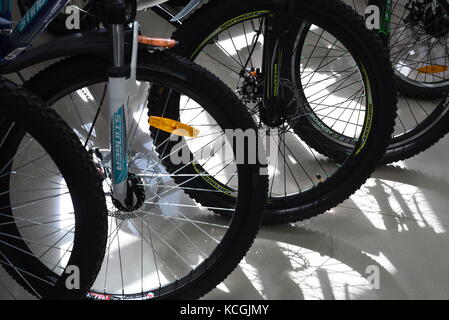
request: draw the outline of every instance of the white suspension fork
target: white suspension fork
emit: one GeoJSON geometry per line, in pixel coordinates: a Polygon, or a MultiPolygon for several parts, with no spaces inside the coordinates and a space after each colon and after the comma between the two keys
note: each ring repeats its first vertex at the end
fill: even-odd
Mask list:
{"type": "MultiPolygon", "coordinates": [[[[126,118],[129,98],[135,95],[137,91],[136,78],[136,71],[138,44],[138,32],[139,26],[137,22],[134,22],[133,29],[133,42],[130,79],[128,79],[124,76],[109,76],[108,85],[109,104],[108,108],[110,133],[111,157],[112,187],[112,194],[113,198],[121,203],[126,208],[133,206],[135,202],[135,196],[128,189],[128,155],[127,132],[127,123],[126,118]]],[[[125,67],[123,25],[112,25],[114,67],[118,70],[125,67]]]]}

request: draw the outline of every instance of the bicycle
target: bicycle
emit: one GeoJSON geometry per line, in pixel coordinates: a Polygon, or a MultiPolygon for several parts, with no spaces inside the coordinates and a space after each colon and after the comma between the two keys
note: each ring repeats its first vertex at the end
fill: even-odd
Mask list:
{"type": "MultiPolygon", "coordinates": [[[[434,56],[433,52],[439,47],[446,51],[445,46],[449,19],[447,18],[448,5],[446,0],[425,1],[417,0],[388,0],[362,1],[345,1],[363,15],[368,5],[374,5],[379,8],[380,18],[378,31],[387,46],[394,50],[390,56],[401,96],[399,103],[399,115],[394,134],[385,154],[379,164],[386,164],[406,159],[425,151],[445,136],[447,132],[448,110],[444,94],[447,90],[447,68],[444,61],[445,55],[434,56]],[[421,54],[427,50],[418,49],[414,51],[413,46],[431,41],[428,54],[421,54]],[[417,37],[424,38],[421,42],[417,37]],[[418,58],[412,56],[419,54],[418,58]]],[[[198,26],[200,22],[211,15],[205,10],[196,12],[197,8],[204,5],[206,1],[192,1],[189,10],[184,10],[181,15],[165,4],[173,2],[171,0],[150,8],[177,28],[183,28],[183,23],[179,21],[180,17],[188,18],[184,25],[188,26],[191,19],[199,21],[191,23],[198,26]]],[[[308,139],[309,143],[322,154],[326,155],[338,161],[345,158],[346,149],[344,145],[327,145],[323,147],[318,142],[308,139]]],[[[192,34],[179,31],[175,35],[181,43],[178,52],[190,58],[195,55],[195,48],[189,47],[183,50],[192,39],[192,34]]],[[[313,119],[318,130],[329,130],[328,126],[318,116],[313,119]]],[[[371,10],[365,17],[372,15],[371,10]]]]}
{"type": "MultiPolygon", "coordinates": [[[[227,136],[226,130],[256,131],[255,125],[246,110],[222,82],[205,70],[183,59],[158,50],[175,45],[174,40],[150,38],[138,35],[138,24],[126,15],[129,10],[122,1],[111,1],[99,6],[101,18],[109,29],[60,38],[30,50],[26,45],[41,32],[67,1],[45,2],[42,8],[34,7],[31,12],[38,12],[28,25],[23,27],[24,33],[14,30],[10,38],[21,44],[20,55],[0,65],[0,73],[9,73],[49,59],[70,56],[46,70],[70,69],[71,77],[61,77],[61,86],[46,85],[62,108],[54,109],[63,114],[64,108],[77,112],[63,101],[74,102],[73,97],[84,102],[86,109],[71,119],[80,122],[70,125],[92,157],[97,169],[102,175],[109,216],[108,244],[102,268],[87,297],[93,299],[124,299],[199,298],[218,284],[234,269],[251,245],[258,230],[265,202],[267,179],[261,172],[263,166],[258,158],[252,160],[247,142],[239,146],[233,143],[234,136],[227,136]],[[219,203],[209,206],[193,202],[184,193],[188,186],[172,181],[178,175],[193,181],[212,178],[216,181],[229,181],[234,185],[233,202],[219,203]],[[179,116],[175,118],[168,102],[172,94],[178,96],[187,110],[199,110],[196,117],[179,116]],[[163,166],[165,158],[172,159],[179,150],[188,150],[189,161],[176,163],[178,172],[167,172],[163,166]],[[221,145],[214,154],[201,156],[192,148],[199,141],[219,141],[221,145]],[[225,210],[233,219],[224,221],[210,215],[211,210],[225,210]],[[207,169],[207,173],[184,172],[183,167],[193,164],[207,169]],[[82,121],[83,116],[92,116],[93,122],[82,121]],[[70,81],[74,86],[58,90],[70,81]],[[88,109],[89,104],[96,106],[91,114],[88,109]],[[152,126],[153,140],[147,130],[152,126]],[[137,93],[145,94],[143,100],[137,93]]],[[[210,193],[208,187],[197,192],[210,193]]],[[[253,143],[259,144],[256,134],[253,143]]],[[[9,51],[16,52],[14,48],[9,47],[9,51]]]]}
{"type": "MultiPolygon", "coordinates": [[[[316,75],[320,74],[329,80],[321,89],[329,88],[330,92],[340,91],[322,98],[312,85],[307,97],[301,97],[302,93],[289,80],[287,62],[264,60],[265,69],[274,71],[268,76],[264,75],[247,61],[247,66],[240,65],[231,76],[242,73],[242,79],[237,88],[232,84],[238,95],[245,102],[259,128],[266,135],[267,147],[270,151],[270,194],[265,213],[264,223],[275,223],[301,220],[325,212],[351,195],[368,177],[374,168],[374,164],[383,152],[394,121],[394,98],[391,73],[387,58],[379,39],[372,33],[361,27],[363,22],[350,10],[333,1],[326,1],[320,10],[330,11],[336,16],[344,16],[351,26],[349,33],[355,37],[343,40],[339,33],[336,38],[330,33],[329,39],[347,53],[343,60],[353,66],[352,80],[341,86],[323,72],[309,72],[310,83],[316,83],[316,75]],[[309,119],[310,110],[303,108],[302,101],[307,99],[327,105],[334,98],[341,102],[340,110],[349,110],[344,121],[337,121],[341,131],[338,136],[330,138],[316,129],[309,119]],[[301,131],[325,146],[333,143],[339,139],[346,140],[345,157],[334,163],[328,160],[312,148],[311,140],[297,140],[294,128],[302,128],[301,131]],[[377,52],[375,57],[354,47],[355,42],[377,52]],[[261,101],[268,107],[259,112],[258,105],[261,101]],[[272,80],[270,85],[265,85],[264,78],[272,80]]],[[[212,207],[216,201],[233,202],[232,187],[225,186],[227,182],[205,179],[191,183],[187,177],[177,176],[176,181],[187,185],[186,192],[193,198],[212,207]],[[212,188],[216,191],[206,197],[194,190],[212,188]]],[[[212,15],[218,17],[229,8],[235,8],[236,16],[241,16],[242,3],[216,3],[210,2],[191,14],[192,5],[181,11],[178,16],[189,16],[188,20],[174,37],[180,44],[174,48],[176,53],[186,56],[187,46],[193,46],[192,42],[184,41],[179,32],[186,29],[190,22],[197,14],[220,7],[221,13],[214,11],[212,15]]],[[[306,2],[297,5],[304,9],[301,18],[321,25],[323,32],[341,30],[341,24],[334,20],[329,26],[312,12],[321,5],[306,2]]],[[[274,20],[277,29],[271,43],[272,48],[278,34],[282,35],[282,19],[284,7],[271,7],[269,3],[267,9],[251,11],[257,13],[247,18],[263,19],[271,10],[276,13],[274,20]]],[[[48,95],[38,93],[47,91],[38,84],[50,81],[50,70],[46,76],[38,75],[30,81],[30,87],[47,101],[48,95]]],[[[196,24],[190,31],[197,36],[195,41],[202,41],[208,37],[205,26],[196,24]]],[[[285,37],[284,43],[296,43],[297,29],[285,37]]],[[[191,166],[184,169],[189,173],[204,173],[203,167],[191,166]]],[[[177,167],[166,160],[163,165],[171,172],[176,172],[177,167]]],[[[294,49],[278,45],[278,59],[282,51],[289,52],[294,49]]],[[[295,28],[299,28],[302,24],[289,15],[285,20],[293,19],[295,28]]],[[[170,103],[175,111],[179,104],[174,96],[170,103]]],[[[213,70],[230,86],[227,78],[213,70]]],[[[334,64],[330,67],[338,71],[339,66],[334,64]]],[[[216,210],[220,214],[226,216],[226,211],[216,210]]],[[[289,54],[283,54],[284,59],[288,60],[289,54]]],[[[318,65],[317,60],[315,65],[310,65],[311,70],[318,65]]],[[[250,4],[256,7],[266,3],[250,4]]],[[[193,1],[192,4],[200,5],[200,1],[193,1]]],[[[320,37],[315,37],[314,41],[319,41],[320,37]]]]}
{"type": "MultiPolygon", "coordinates": [[[[262,21],[263,11],[268,5],[253,6],[253,12],[260,12],[259,17],[255,14],[252,18],[237,20],[252,10],[241,4],[233,2],[226,5],[235,7],[234,13],[230,13],[225,4],[219,5],[220,9],[214,9],[217,3],[209,3],[193,13],[172,36],[181,43],[175,50],[179,53],[215,70],[226,69],[225,64],[238,71],[240,63],[239,56],[243,56],[243,60],[252,55],[260,65],[261,46],[267,41],[259,39],[259,47],[245,55],[245,50],[252,49],[253,41],[261,31],[251,25],[252,21],[256,24],[262,21]],[[192,32],[200,27],[206,29],[200,36],[192,32]],[[236,50],[233,46],[234,41],[241,50],[236,50]]],[[[379,162],[380,165],[406,159],[426,150],[442,138],[448,131],[448,101],[445,95],[440,95],[445,91],[443,82],[432,89],[434,94],[419,97],[418,93],[427,88],[426,84],[410,80],[409,90],[404,90],[404,82],[395,71],[395,82],[399,88],[398,115],[395,128],[385,154],[379,162]],[[413,97],[407,91],[416,92],[413,97]]],[[[332,128],[334,121],[328,117],[339,118],[338,104],[335,108],[317,107],[316,100],[311,104],[303,97],[304,110],[311,110],[317,108],[318,112],[310,114],[309,125],[318,132],[303,132],[297,129],[295,133],[310,146],[323,155],[340,162],[344,161],[351,150],[352,143],[346,139],[333,139],[342,135],[340,131],[332,128]],[[324,136],[329,139],[319,139],[324,136]]],[[[394,71],[398,67],[397,57],[406,51],[393,48],[399,37],[406,38],[402,44],[406,44],[408,38],[401,31],[401,21],[406,19],[407,15],[397,13],[397,8],[405,7],[402,0],[394,1],[379,1],[381,17],[379,34],[385,43],[391,37],[393,46],[389,49],[398,52],[389,55],[394,71]],[[389,7],[391,11],[386,11],[385,6],[389,7]]],[[[313,54],[313,38],[309,35],[314,32],[306,27],[296,41],[295,48],[289,50],[296,64],[309,60],[324,61],[317,53],[313,54]]],[[[309,87],[309,79],[300,71],[291,76],[299,91],[305,85],[309,87]]],[[[223,79],[235,87],[237,91],[251,83],[251,78],[241,77],[240,84],[235,84],[233,77],[227,74],[223,79]]],[[[374,2],[365,2],[345,1],[363,15],[367,5],[374,2]]],[[[429,13],[430,25],[435,24],[441,25],[445,20],[429,13]]],[[[336,77],[346,78],[346,70],[335,68],[336,77]]],[[[340,53],[336,50],[329,50],[329,54],[337,58],[340,53]]],[[[326,51],[317,45],[322,57],[326,56],[326,51]]],[[[239,96],[243,98],[250,96],[239,92],[239,96]]],[[[323,45],[333,45],[328,41],[323,41],[323,45]]],[[[445,1],[432,1],[440,4],[445,1]]],[[[330,69],[331,65],[323,64],[330,69]]],[[[332,65],[338,65],[336,60],[332,65]]],[[[295,63],[290,63],[293,69],[295,63]]],[[[420,65],[422,71],[426,68],[420,65]]]]}
{"type": "Polygon", "coordinates": [[[232,88],[254,115],[260,128],[276,128],[280,131],[279,159],[270,159],[271,173],[271,187],[264,222],[269,223],[289,222],[309,218],[328,210],[350,196],[366,179],[372,171],[371,162],[380,158],[374,153],[381,153],[384,146],[383,135],[390,131],[393,120],[377,132],[373,110],[382,105],[394,111],[394,95],[387,83],[391,83],[388,59],[379,39],[365,28],[362,20],[340,2],[285,1],[277,4],[271,1],[222,1],[207,3],[193,13],[172,36],[181,43],[174,49],[177,54],[185,56],[217,73],[232,88]],[[376,99],[376,90],[370,85],[377,86],[383,93],[384,103],[376,99]],[[329,157],[334,148],[339,148],[338,157],[329,157]],[[368,137],[377,141],[372,144],[363,140],[368,137]],[[378,67],[369,70],[371,63],[378,67]],[[378,59],[376,62],[367,62],[373,58],[378,59]],[[382,76],[375,71],[382,69],[382,76]]]}
{"type": "MultiPolygon", "coordinates": [[[[379,7],[380,18],[378,31],[390,51],[390,57],[395,73],[395,78],[400,94],[398,105],[398,116],[394,133],[386,152],[379,164],[386,164],[406,159],[416,155],[426,150],[436,143],[447,134],[448,113],[447,89],[446,61],[445,54],[439,54],[438,50],[447,52],[448,4],[446,0],[428,1],[405,1],[397,0],[357,1],[345,1],[364,16],[367,5],[379,7]],[[424,48],[415,48],[419,42],[416,38],[433,43],[426,55],[424,48]],[[421,52],[418,58],[408,55],[412,51],[421,52]],[[420,78],[413,79],[416,75],[420,78]]],[[[178,52],[190,58],[202,59],[194,56],[199,53],[189,43],[196,41],[189,32],[183,32],[182,28],[189,28],[190,23],[197,26],[211,14],[207,9],[193,13],[184,24],[174,25],[181,29],[175,33],[174,37],[180,41],[181,46],[177,48],[178,52]]],[[[319,152],[337,160],[344,159],[346,151],[343,145],[322,145],[304,137],[319,152]]],[[[318,129],[328,130],[328,126],[317,116],[314,120],[318,129]]],[[[173,14],[165,19],[173,18],[173,14]]],[[[210,27],[211,34],[214,28],[210,27]]],[[[222,29],[222,34],[227,32],[222,29]]],[[[368,12],[367,17],[372,13],[368,12]]]]}

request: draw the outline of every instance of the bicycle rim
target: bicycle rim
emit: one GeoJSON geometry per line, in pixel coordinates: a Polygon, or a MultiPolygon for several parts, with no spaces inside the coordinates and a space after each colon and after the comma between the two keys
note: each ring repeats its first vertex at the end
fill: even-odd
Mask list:
{"type": "MultiPolygon", "coordinates": [[[[243,172],[244,166],[237,165],[234,151],[224,133],[225,129],[235,127],[235,123],[231,122],[202,95],[198,95],[178,83],[165,82],[151,77],[138,76],[139,94],[128,101],[129,171],[134,177],[136,190],[144,199],[138,209],[126,212],[117,208],[108,196],[110,192],[109,180],[110,158],[109,142],[107,138],[107,120],[101,108],[107,95],[107,83],[102,79],[91,79],[72,88],[68,88],[51,99],[49,103],[69,124],[89,150],[100,155],[99,165],[105,176],[104,190],[106,194],[109,212],[109,238],[103,266],[87,298],[106,300],[121,299],[155,299],[172,297],[185,287],[200,280],[219,261],[223,262],[223,255],[229,254],[239,227],[250,213],[242,211],[250,188],[243,172]],[[200,131],[197,137],[176,137],[158,129],[151,140],[147,116],[152,114],[151,101],[149,93],[154,85],[164,89],[169,96],[176,96],[180,102],[175,111],[168,108],[156,116],[166,119],[175,120],[200,131]],[[200,200],[193,201],[185,192],[194,190],[206,196],[218,192],[207,185],[200,187],[191,186],[196,181],[210,179],[232,187],[233,203],[211,205],[201,204],[200,200]],[[174,157],[181,162],[175,169],[167,172],[164,162],[175,162],[174,157]],[[225,220],[215,215],[212,211],[224,211],[233,218],[225,220]],[[205,170],[201,173],[183,170],[194,165],[205,170]],[[212,144],[216,147],[213,155],[204,150],[212,144]],[[188,162],[183,162],[183,156],[189,157],[188,162]],[[174,180],[183,179],[181,183],[174,180]]],[[[196,292],[184,293],[184,297],[198,297],[196,292]]],[[[258,225],[256,218],[254,227],[258,225]]],[[[248,229],[249,236],[253,233],[248,229]]]]}
{"type": "MultiPolygon", "coordinates": [[[[263,24],[270,10],[259,10],[247,10],[223,23],[207,36],[192,52],[190,58],[219,76],[226,84],[232,88],[249,109],[260,129],[266,133],[266,148],[269,155],[269,172],[270,176],[269,199],[269,206],[286,205],[290,202],[294,203],[298,196],[305,198],[316,193],[322,183],[343,171],[346,161],[363,149],[363,140],[370,132],[370,116],[373,112],[368,80],[362,66],[352,56],[343,44],[329,32],[316,25],[312,25],[313,32],[308,34],[308,41],[318,47],[318,42],[322,41],[333,46],[329,52],[317,54],[312,45],[304,60],[311,64],[298,71],[308,85],[305,91],[298,90],[294,75],[297,70],[292,69],[292,79],[282,79],[282,90],[292,90],[296,99],[298,114],[294,121],[287,121],[278,128],[270,128],[263,123],[257,113],[262,99],[255,94],[247,92],[251,81],[259,81],[259,85],[263,84],[263,79],[245,79],[242,75],[261,68],[263,41],[263,24]],[[295,132],[295,128],[311,133],[315,130],[330,131],[327,127],[339,127],[340,132],[329,134],[328,138],[341,142],[349,150],[339,163],[333,163],[295,132]],[[340,59],[346,59],[346,64],[352,66],[344,70],[351,76],[345,80],[336,81],[334,76],[325,73],[330,70],[314,70],[322,64],[328,66],[340,59]],[[303,126],[305,118],[321,127],[303,126]],[[337,99],[336,108],[329,107],[329,101],[337,99]],[[321,114],[307,107],[314,103],[321,114]],[[341,97],[338,92],[341,87],[345,88],[341,97]],[[318,78],[324,79],[321,86],[318,85],[318,78]],[[323,127],[324,119],[330,120],[323,127]],[[322,94],[323,90],[329,92],[331,94],[322,94]]],[[[308,23],[304,22],[295,26],[300,30],[308,23]]],[[[257,86],[252,86],[252,92],[257,91],[257,86]]]]}

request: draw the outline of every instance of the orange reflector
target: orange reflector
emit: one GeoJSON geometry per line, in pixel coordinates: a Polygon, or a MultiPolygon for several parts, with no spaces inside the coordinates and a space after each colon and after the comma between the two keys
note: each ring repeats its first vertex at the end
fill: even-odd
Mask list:
{"type": "Polygon", "coordinates": [[[448,68],[447,66],[437,65],[429,65],[417,69],[419,73],[431,74],[435,73],[439,73],[444,72],[448,70],[448,68]]]}
{"type": "Polygon", "coordinates": [[[170,133],[181,136],[196,138],[201,131],[188,125],[171,119],[153,116],[150,116],[149,121],[150,126],[151,126],[164,131],[170,133]]]}
{"type": "Polygon", "coordinates": [[[139,43],[153,46],[157,47],[161,47],[170,48],[175,47],[177,43],[177,41],[172,39],[152,38],[151,37],[139,36],[138,39],[139,43]]]}
{"type": "Polygon", "coordinates": [[[257,72],[255,71],[251,71],[249,74],[254,77],[258,76],[257,75],[257,72]]]}

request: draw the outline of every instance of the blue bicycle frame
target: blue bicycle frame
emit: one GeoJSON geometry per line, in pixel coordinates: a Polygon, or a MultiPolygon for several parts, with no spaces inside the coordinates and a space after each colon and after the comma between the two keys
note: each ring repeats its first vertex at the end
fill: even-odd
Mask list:
{"type": "Polygon", "coordinates": [[[11,19],[12,9],[12,0],[3,0],[0,5],[0,17],[4,19],[9,20],[11,19]]]}
{"type": "Polygon", "coordinates": [[[1,26],[2,32],[0,40],[1,47],[0,50],[0,62],[7,60],[12,60],[25,51],[36,37],[45,30],[48,25],[56,16],[63,7],[67,4],[69,0],[37,0],[34,4],[17,24],[14,29],[10,30],[10,34],[6,31],[11,27],[11,8],[12,0],[2,0],[3,8],[8,8],[2,14],[3,20],[1,26]]]}

